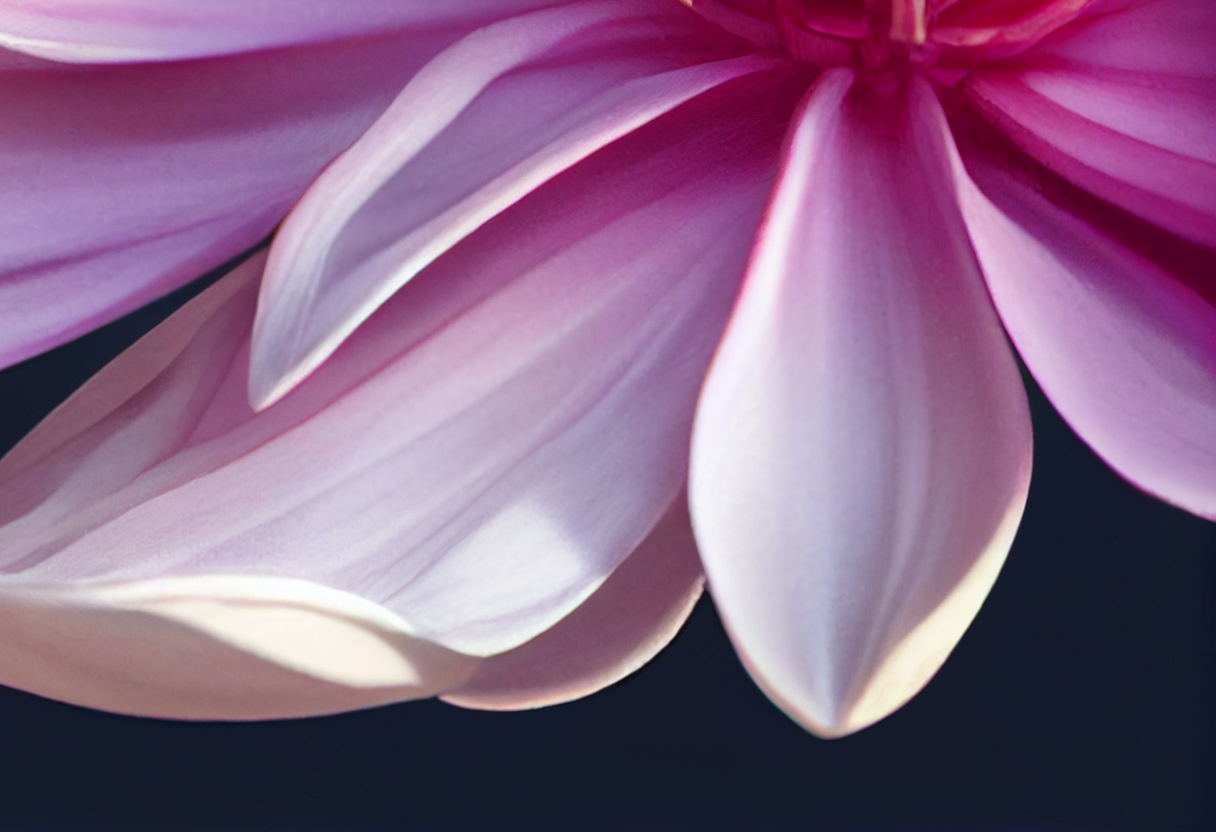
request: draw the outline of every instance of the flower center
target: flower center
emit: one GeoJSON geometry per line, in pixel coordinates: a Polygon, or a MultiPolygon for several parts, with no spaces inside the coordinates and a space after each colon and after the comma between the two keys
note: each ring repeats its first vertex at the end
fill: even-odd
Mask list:
{"type": "Polygon", "coordinates": [[[978,64],[1008,57],[1025,49],[1077,16],[1089,0],[680,0],[704,16],[760,46],[782,50],[792,59],[819,66],[851,66],[872,79],[903,76],[914,71],[927,72],[938,81],[952,84],[978,64]]]}

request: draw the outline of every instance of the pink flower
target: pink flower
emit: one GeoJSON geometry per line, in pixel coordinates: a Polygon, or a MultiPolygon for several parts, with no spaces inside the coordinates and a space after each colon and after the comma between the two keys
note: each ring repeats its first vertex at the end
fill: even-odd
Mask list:
{"type": "MultiPolygon", "coordinates": [[[[905,703],[939,667],[982,603],[1016,532],[1030,475],[1031,436],[1024,391],[1006,333],[1059,411],[1113,468],[1143,489],[1202,516],[1216,517],[1216,198],[1216,10],[1204,0],[693,0],[580,0],[459,21],[472,33],[430,54],[375,123],[309,187],[273,243],[114,362],[0,463],[0,681],[61,699],[119,711],[173,716],[241,718],[318,713],[437,693],[468,707],[524,708],[582,696],[634,670],[672,637],[702,588],[696,551],[738,652],[761,687],[798,722],[823,736],[854,732],[905,703]]],[[[412,31],[439,31],[427,3],[407,25],[369,1],[351,18],[325,10],[290,21],[250,12],[246,27],[164,26],[145,9],[80,24],[38,10],[0,13],[11,46],[58,58],[190,57],[293,44],[292,48],[200,63],[288,60],[319,32],[384,32],[412,45],[412,31]]],[[[202,267],[175,237],[145,288],[202,267]]],[[[313,138],[310,100],[284,103],[313,138]]],[[[283,206],[259,192],[247,203],[260,218],[283,206]]],[[[232,189],[267,163],[232,168],[232,189]]],[[[361,54],[369,40],[333,45],[341,56],[361,54]]],[[[279,183],[312,172],[292,160],[279,183]]],[[[236,222],[208,198],[194,205],[236,222]]]]}

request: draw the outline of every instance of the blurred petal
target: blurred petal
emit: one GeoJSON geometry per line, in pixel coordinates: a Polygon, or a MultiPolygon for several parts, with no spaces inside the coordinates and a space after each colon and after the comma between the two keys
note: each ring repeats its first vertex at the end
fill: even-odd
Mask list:
{"type": "Polygon", "coordinates": [[[690,489],[694,525],[711,591],[741,657],[764,691],[801,724],[825,737],[857,731],[901,706],[930,679],[974,617],[1004,561],[1024,504],[1031,466],[1031,430],[1022,382],[974,261],[950,183],[950,136],[934,94],[919,80],[884,102],[852,90],[852,72],[827,72],[804,104],[739,304],[705,386],[696,421],[690,489]]]}
{"type": "Polygon", "coordinates": [[[23,0],[0,5],[0,46],[53,60],[93,63],[173,60],[220,55],[405,30],[455,28],[466,29],[552,3],[556,0],[310,0],[209,0],[203,3],[186,0],[23,0]]]}
{"type": "Polygon", "coordinates": [[[265,238],[324,166],[372,123],[413,72],[453,37],[445,32],[402,39],[377,39],[215,60],[145,66],[85,67],[50,64],[27,57],[0,67],[0,177],[7,189],[0,205],[0,368],[83,334],[226,262],[265,238]]]}
{"type": "Polygon", "coordinates": [[[1091,72],[1057,70],[1010,75],[993,73],[972,75],[965,87],[989,116],[1016,143],[1052,170],[1108,201],[1178,235],[1209,246],[1216,246],[1216,160],[1211,159],[1216,138],[1216,80],[1104,78],[1091,72]]]}
{"type": "Polygon", "coordinates": [[[660,15],[652,3],[591,0],[516,18],[478,31],[436,58],[413,79],[377,124],[318,180],[286,222],[273,248],[256,320],[251,377],[251,400],[259,409],[277,400],[330,355],[337,346],[401,286],[457,242],[535,188],[588,155],[691,98],[734,77],[774,66],[771,58],[751,57],[705,63],[723,56],[722,38],[695,16],[671,3],[660,15]]]}
{"type": "Polygon", "coordinates": [[[0,463],[0,566],[4,586],[86,586],[197,576],[249,576],[306,581],[357,596],[394,613],[401,631],[468,654],[488,655],[515,648],[552,626],[587,598],[651,530],[684,483],[689,426],[699,385],[729,310],[775,169],[788,101],[772,85],[741,79],[691,102],[576,166],[479,230],[381,308],[311,379],[275,406],[255,416],[245,401],[248,330],[255,304],[254,265],[219,283],[95,378],[0,463]],[[714,117],[725,106],[746,116],[745,127],[721,125],[714,117]]]}
{"type": "Polygon", "coordinates": [[[183,719],[267,719],[331,713],[427,696],[458,685],[474,671],[480,661],[404,635],[393,615],[371,603],[315,584],[266,578],[201,578],[195,577],[83,588],[0,585],[0,683],[77,705],[144,716],[183,719]]]}
{"type": "Polygon", "coordinates": [[[515,649],[483,660],[473,677],[457,690],[442,697],[447,702],[464,707],[491,710],[514,710],[540,707],[571,701],[597,692],[641,668],[671,641],[684,623],[702,593],[704,579],[688,518],[687,503],[682,493],[648,537],[583,604],[544,633],[515,649]]]}
{"type": "Polygon", "coordinates": [[[968,156],[968,170],[981,188],[977,190],[959,168],[960,198],[974,244],[1001,318],[1028,367],[1055,406],[1100,456],[1137,486],[1190,511],[1216,520],[1216,308],[1165,272],[1049,202],[1044,197],[978,157],[968,156]]]}

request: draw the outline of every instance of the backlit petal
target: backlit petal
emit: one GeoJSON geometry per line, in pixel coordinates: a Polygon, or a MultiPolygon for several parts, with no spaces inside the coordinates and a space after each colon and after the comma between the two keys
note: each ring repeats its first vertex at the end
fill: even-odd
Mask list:
{"type": "Polygon", "coordinates": [[[818,734],[836,736],[860,729],[902,705],[930,679],[976,614],[1006,555],[1024,504],[1031,465],[1031,432],[1022,383],[974,259],[953,194],[948,157],[951,140],[940,108],[927,85],[917,81],[881,103],[851,90],[853,73],[836,69],[826,74],[805,102],[740,300],[698,406],[690,484],[694,525],[711,592],[744,662],[763,689],[796,720],[818,734]]]}

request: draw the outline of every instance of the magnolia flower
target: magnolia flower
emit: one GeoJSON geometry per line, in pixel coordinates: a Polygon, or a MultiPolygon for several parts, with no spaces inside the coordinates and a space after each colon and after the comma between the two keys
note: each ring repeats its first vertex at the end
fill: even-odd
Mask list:
{"type": "MultiPolygon", "coordinates": [[[[7,46],[45,58],[118,62],[230,56],[123,68],[127,73],[223,71],[234,61],[284,62],[283,86],[314,48],[357,62],[369,44],[420,45],[395,71],[410,79],[362,136],[312,183],[264,254],[257,254],[113,362],[0,462],[0,682],[112,711],[192,718],[249,718],[320,713],[433,694],[472,708],[528,708],[582,696],[630,673],[670,640],[701,591],[702,571],[741,658],[764,691],[800,724],[826,737],[856,731],[899,707],[930,679],[978,610],[1004,559],[1020,518],[1030,474],[1031,434],[1026,399],[1008,337],[1059,411],[1110,465],[1141,488],[1202,516],[1216,517],[1216,88],[1216,14],[1206,0],[692,0],[599,0],[455,5],[468,16],[427,4],[306,4],[309,13],[186,11],[186,4],[147,1],[75,19],[31,3],[0,14],[7,46]]],[[[239,145],[208,155],[170,122],[162,140],[202,167],[183,176],[184,236],[163,233],[158,204],[143,206],[160,260],[99,224],[83,226],[124,262],[111,280],[125,307],[259,232],[359,119],[350,116],[325,144],[311,87],[330,75],[302,76],[281,110],[309,147],[306,163],[261,148],[257,123],[239,145]],[[239,158],[214,180],[200,174],[230,151],[239,158]],[[244,235],[197,233],[211,219],[244,235]]],[[[98,319],[92,312],[61,318],[61,334],[98,319]]]]}

